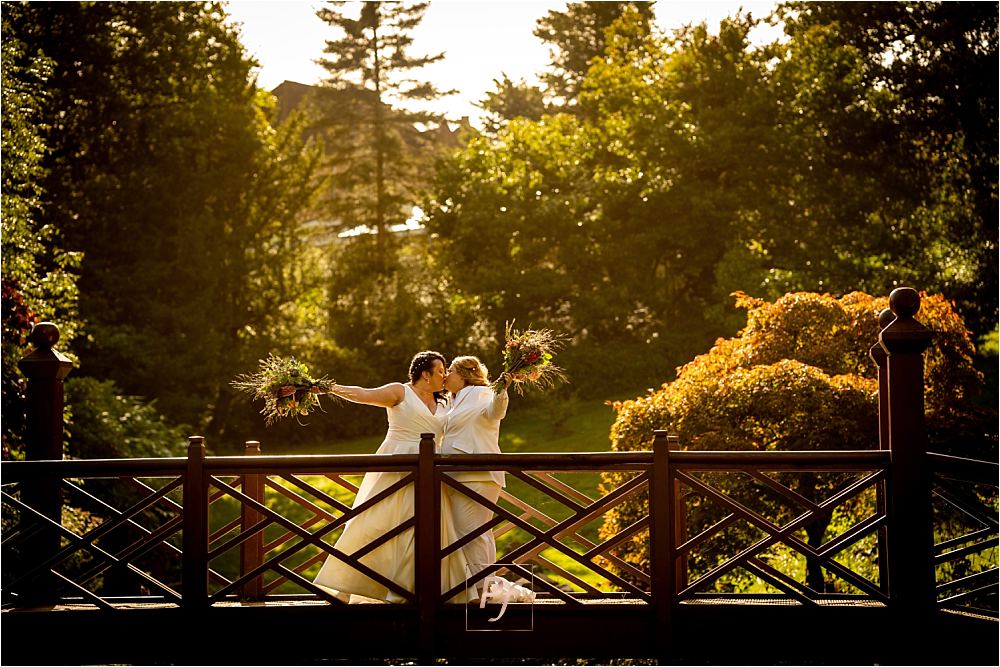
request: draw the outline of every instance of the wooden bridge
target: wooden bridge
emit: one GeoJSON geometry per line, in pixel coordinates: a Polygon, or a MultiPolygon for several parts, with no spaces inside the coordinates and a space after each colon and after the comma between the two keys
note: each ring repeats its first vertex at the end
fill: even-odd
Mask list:
{"type": "Polygon", "coordinates": [[[931,334],[912,318],[919,305],[907,292],[893,298],[872,356],[879,369],[880,436],[869,451],[725,452],[684,451],[666,432],[656,431],[651,451],[566,454],[439,455],[431,435],[423,436],[417,456],[267,456],[251,441],[244,456],[207,457],[203,437],[191,437],[186,458],[62,461],[62,382],[70,365],[53,347],[59,334],[44,324],[32,333],[35,350],[21,362],[29,381],[30,460],[2,463],[4,664],[144,663],[257,664],[361,662],[389,658],[513,661],[518,658],[657,658],[661,663],[997,664],[997,464],[928,453],[923,422],[923,358],[931,334]],[[494,531],[500,548],[499,563],[442,592],[440,561],[479,533],[442,546],[439,515],[444,488],[492,508],[496,517],[478,531],[494,531]],[[336,549],[343,524],[393,492],[413,484],[415,515],[352,556],[336,549]],[[320,564],[332,554],[403,596],[404,604],[347,604],[311,581],[320,564]],[[494,572],[530,585],[538,594],[534,603],[512,604],[496,623],[496,607],[447,603],[453,595],[494,572]],[[413,531],[416,575],[412,591],[368,569],[361,558],[390,538],[413,531]],[[495,504],[450,479],[451,471],[506,469],[509,485],[495,504]],[[359,507],[352,507],[358,476],[371,470],[402,473],[399,483],[359,507]],[[601,526],[608,510],[639,507],[629,525],[601,526]],[[816,523],[828,524],[818,542],[805,532],[816,523]]]}

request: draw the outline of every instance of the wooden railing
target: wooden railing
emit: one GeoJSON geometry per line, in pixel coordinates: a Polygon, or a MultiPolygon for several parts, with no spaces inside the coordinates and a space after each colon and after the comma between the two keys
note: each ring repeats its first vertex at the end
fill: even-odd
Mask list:
{"type": "MultiPolygon", "coordinates": [[[[879,367],[880,440],[867,451],[789,452],[683,452],[664,430],[655,432],[652,451],[564,454],[439,455],[431,435],[425,435],[415,456],[267,456],[251,441],[244,456],[207,457],[203,438],[191,437],[185,458],[109,460],[38,460],[2,463],[4,542],[3,602],[7,608],[74,602],[112,611],[122,604],[146,603],[198,610],[242,600],[293,600],[342,605],[344,600],[311,582],[322,561],[331,556],[373,578],[415,608],[423,625],[433,627],[433,618],[456,593],[496,572],[515,578],[531,576],[540,602],[580,607],[601,600],[647,607],[663,629],[682,605],[784,601],[812,607],[834,604],[884,605],[908,616],[945,606],[996,616],[997,465],[927,454],[923,423],[922,353],[929,336],[913,318],[912,294],[892,299],[895,317],[883,315],[883,332],[871,355],[879,367]],[[345,554],[336,547],[343,526],[385,498],[412,485],[414,513],[356,554],[345,554]],[[493,531],[500,548],[499,563],[442,590],[440,562],[484,531],[493,531]],[[462,494],[493,510],[494,519],[451,544],[441,544],[439,526],[443,492],[462,494]],[[363,554],[410,530],[414,534],[414,580],[395,581],[369,569],[363,554]],[[509,485],[495,504],[452,479],[450,473],[470,470],[507,470],[509,485]],[[396,484],[356,508],[357,476],[374,471],[401,473],[396,484]],[[631,524],[597,530],[606,513],[624,502],[645,508],[631,524]]],[[[25,367],[35,385],[30,458],[52,459],[52,442],[61,442],[63,360],[50,348],[57,338],[44,328],[32,338],[36,348],[25,367]]]]}
{"type": "MultiPolygon", "coordinates": [[[[343,560],[413,603],[418,597],[402,583],[389,581],[360,562],[364,554],[404,531],[416,529],[416,590],[440,590],[439,569],[422,561],[428,557],[436,564],[484,530],[492,530],[505,548],[503,562],[537,566],[540,594],[578,605],[578,597],[627,597],[649,602],[649,592],[594,562],[617,560],[609,551],[636,532],[633,528],[600,545],[593,527],[619,501],[647,491],[651,452],[553,455],[442,456],[434,453],[434,440],[425,438],[419,455],[373,456],[278,456],[204,457],[204,440],[192,437],[187,458],[3,463],[3,504],[22,518],[5,536],[6,563],[27,562],[20,571],[7,567],[4,589],[5,604],[33,603],[39,596],[31,594],[42,579],[57,579],[62,601],[88,602],[108,610],[116,603],[145,601],[199,607],[236,599],[273,600],[308,597],[341,605],[341,600],[311,583],[311,575],[329,554],[343,560]],[[440,494],[444,486],[475,497],[464,485],[456,484],[446,473],[480,468],[509,470],[513,479],[496,505],[482,499],[498,516],[463,540],[427,551],[421,527],[439,522],[440,494]],[[336,550],[336,539],[344,524],[394,492],[416,483],[415,516],[353,556],[336,550]],[[95,518],[93,525],[78,525],[79,533],[50,519],[21,500],[27,487],[61,483],[67,501],[95,518]],[[630,471],[634,480],[605,495],[581,492],[558,476],[589,474],[630,471]],[[376,471],[405,473],[398,482],[360,507],[352,507],[357,487],[350,475],[376,471]],[[100,592],[106,583],[101,577],[112,570],[126,573],[132,581],[122,591],[100,592]],[[54,552],[40,553],[48,541],[38,537],[56,532],[64,544],[54,552]],[[175,566],[158,577],[148,562],[159,558],[175,566]],[[558,507],[525,501],[523,490],[530,489],[558,507]],[[426,498],[421,494],[422,470],[437,484],[426,498]],[[572,565],[554,563],[547,555],[549,550],[572,565]]],[[[486,570],[432,599],[438,604],[489,574],[486,570]]],[[[619,560],[618,565],[648,582],[650,576],[619,560]]],[[[648,531],[648,519],[637,527],[648,531]]]]}
{"type": "Polygon", "coordinates": [[[672,452],[670,456],[670,481],[686,491],[677,519],[684,537],[673,544],[672,555],[683,564],[677,594],[678,600],[693,601],[748,597],[745,591],[723,593],[718,590],[721,578],[739,567],[773,592],[760,592],[757,597],[787,597],[809,606],[824,602],[889,602],[885,564],[885,543],[876,538],[889,519],[884,504],[879,502],[889,478],[889,451],[841,451],[837,452],[672,452]],[[735,553],[726,553],[691,580],[691,554],[730,527],[743,525],[738,537],[744,538],[735,553]],[[696,526],[688,506],[694,501],[714,504],[723,511],[704,527],[696,526]],[[874,538],[854,567],[836,559],[868,538],[874,538]],[[807,528],[819,524],[823,533],[814,545],[810,543],[807,528]],[[810,568],[822,571],[817,585],[806,576],[810,568]],[[762,534],[757,540],[746,538],[747,528],[762,534]],[[834,516],[840,519],[839,531],[829,526],[834,516]],[[798,576],[791,575],[788,570],[802,570],[798,576]]]}
{"type": "MultiPolygon", "coordinates": [[[[188,458],[21,462],[2,464],[4,517],[20,516],[4,533],[4,604],[16,606],[36,604],[39,590],[55,589],[58,601],[92,604],[104,609],[139,602],[195,607],[241,600],[315,600],[337,605],[343,602],[311,581],[320,563],[333,554],[415,604],[421,603],[414,591],[440,591],[425,597],[435,608],[493,572],[524,577],[530,564],[539,599],[578,605],[598,598],[648,605],[785,599],[808,605],[838,603],[891,604],[884,536],[893,521],[882,499],[891,489],[889,451],[777,452],[673,452],[665,432],[657,432],[653,452],[560,454],[438,455],[432,439],[424,438],[419,455],[373,456],[205,456],[202,438],[191,438],[188,458]],[[335,540],[346,522],[409,484],[416,484],[415,515],[354,556],[338,551],[335,540]],[[442,489],[453,489],[494,510],[494,519],[460,540],[440,546],[425,527],[438,525],[442,489]],[[439,562],[486,530],[500,539],[500,563],[442,592],[439,562]],[[394,536],[415,530],[415,582],[389,581],[360,562],[363,555],[394,536]],[[32,486],[60,484],[64,500],[92,521],[57,523],[22,500],[32,486]],[[498,502],[492,503],[451,478],[450,472],[505,469],[513,479],[498,502]],[[404,473],[397,483],[359,507],[353,507],[357,486],[351,476],[373,471],[404,473]],[[648,504],[648,514],[602,539],[596,528],[608,510],[629,500],[648,504]],[[600,494],[578,490],[566,478],[612,472],[623,481],[600,494]],[[650,561],[638,565],[615,554],[624,541],[648,540],[650,561]],[[841,517],[820,543],[810,544],[804,533],[810,523],[841,517]],[[809,566],[819,566],[837,585],[816,588],[806,576],[809,566]],[[728,546],[714,561],[697,556],[719,538],[728,546]],[[838,556],[860,545],[863,556],[841,561],[838,556]],[[60,548],[45,552],[51,533],[59,536],[60,548]],[[746,591],[747,575],[757,583],[757,593],[746,591]]],[[[958,535],[953,516],[936,520],[938,570],[946,569],[936,587],[941,605],[991,614],[988,600],[996,581],[996,465],[933,455],[938,478],[934,493],[975,525],[958,535]],[[971,496],[959,487],[963,482],[992,488],[995,492],[971,496]]]]}
{"type": "Polygon", "coordinates": [[[998,493],[998,468],[997,464],[932,453],[928,456],[932,474],[932,507],[935,513],[934,528],[934,559],[936,575],[935,597],[939,608],[958,610],[996,618],[998,606],[998,493]]]}

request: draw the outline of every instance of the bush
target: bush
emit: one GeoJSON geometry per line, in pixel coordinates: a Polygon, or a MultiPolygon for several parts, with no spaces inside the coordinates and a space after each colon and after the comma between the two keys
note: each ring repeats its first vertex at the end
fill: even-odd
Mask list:
{"type": "MultiPolygon", "coordinates": [[[[712,450],[802,450],[869,449],[878,447],[877,368],[868,355],[878,336],[878,313],[888,305],[888,299],[855,292],[840,298],[812,293],[790,293],[771,303],[736,293],[736,304],[747,310],[747,326],[733,339],[719,339],[711,350],[678,369],[677,378],[646,396],[613,404],[618,416],[610,431],[614,451],[650,450],[654,429],[664,429],[678,435],[683,449],[712,450]]],[[[931,450],[986,458],[994,454],[996,417],[974,404],[983,378],[973,366],[974,347],[961,319],[942,295],[923,295],[918,319],[935,332],[934,341],[925,355],[926,413],[931,450]]],[[[607,513],[601,533],[608,538],[647,513],[645,498],[637,498],[607,513]]],[[[648,542],[642,537],[624,544],[622,558],[641,567],[648,566],[648,542]]],[[[821,491],[811,478],[795,489],[808,497],[821,491]]],[[[822,542],[825,523],[810,531],[810,543],[822,542]]],[[[606,481],[618,484],[613,474],[606,481]]]]}
{"type": "Polygon", "coordinates": [[[67,456],[75,458],[110,458],[123,457],[134,458],[184,456],[187,436],[191,434],[187,427],[171,425],[156,410],[154,401],[145,402],[140,397],[121,395],[114,382],[87,377],[71,378],[66,381],[66,400],[71,416],[66,423],[68,433],[66,451],[67,456]]]}

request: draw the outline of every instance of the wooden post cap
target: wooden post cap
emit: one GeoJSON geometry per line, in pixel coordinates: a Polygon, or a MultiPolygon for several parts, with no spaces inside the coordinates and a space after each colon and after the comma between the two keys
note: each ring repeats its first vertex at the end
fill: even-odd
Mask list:
{"type": "MultiPolygon", "coordinates": [[[[902,287],[892,290],[889,299],[890,309],[895,318],[879,333],[879,342],[888,355],[897,354],[920,354],[928,347],[933,337],[932,331],[914,318],[920,307],[920,296],[915,289],[907,287],[902,287]]],[[[880,324],[884,321],[880,314],[880,324]]]]}
{"type": "Polygon", "coordinates": [[[879,331],[883,330],[889,326],[894,321],[895,317],[894,312],[889,308],[885,308],[879,314],[878,319],[879,331]]]}
{"type": "Polygon", "coordinates": [[[60,338],[60,334],[58,326],[51,322],[40,322],[34,324],[28,337],[28,341],[37,348],[53,348],[60,338]]]}
{"type": "Polygon", "coordinates": [[[901,287],[895,289],[890,293],[889,300],[890,309],[896,318],[907,319],[912,319],[920,309],[920,297],[918,293],[915,289],[908,287],[901,287]]]}
{"type": "Polygon", "coordinates": [[[53,347],[58,342],[60,335],[58,326],[50,322],[41,322],[33,325],[28,340],[33,349],[18,361],[18,367],[27,378],[32,379],[61,381],[67,376],[72,368],[72,361],[53,347]]]}
{"type": "Polygon", "coordinates": [[[204,436],[188,436],[188,452],[189,456],[194,455],[200,458],[204,458],[205,454],[204,436]]]}

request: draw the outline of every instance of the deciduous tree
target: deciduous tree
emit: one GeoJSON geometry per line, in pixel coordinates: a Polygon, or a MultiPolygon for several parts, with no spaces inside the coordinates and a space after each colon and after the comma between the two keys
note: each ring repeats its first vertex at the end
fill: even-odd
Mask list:
{"type": "Polygon", "coordinates": [[[52,62],[26,45],[12,27],[23,10],[22,5],[12,4],[4,7],[2,18],[2,66],[0,72],[3,93],[2,122],[2,228],[3,250],[2,277],[2,368],[3,457],[18,456],[22,451],[24,432],[23,378],[16,364],[24,354],[31,326],[38,321],[54,321],[60,326],[59,350],[71,353],[73,342],[80,329],[76,270],[80,259],[79,253],[67,252],[58,229],[45,223],[42,214],[48,198],[43,186],[48,148],[42,131],[47,120],[43,113],[47,84],[52,72],[52,62]]]}
{"type": "Polygon", "coordinates": [[[9,28],[32,53],[41,52],[53,62],[40,111],[44,138],[50,149],[42,164],[46,171],[40,186],[48,202],[40,222],[60,231],[66,247],[84,253],[80,279],[80,310],[88,325],[87,338],[78,346],[82,366],[75,374],[114,380],[124,394],[158,398],[158,406],[174,422],[203,425],[214,415],[213,433],[223,431],[225,383],[260,355],[261,339],[276,336],[303,291],[303,240],[298,228],[309,205],[317,159],[298,138],[299,124],[275,132],[267,118],[268,99],[249,80],[252,65],[219,3],[36,3],[23,5],[9,28]]]}
{"type": "Polygon", "coordinates": [[[604,58],[607,41],[607,30],[625,11],[635,11],[639,18],[643,34],[649,34],[654,2],[570,2],[564,11],[553,10],[539,20],[534,31],[535,36],[550,44],[550,70],[542,75],[547,94],[563,105],[572,107],[581,90],[581,85],[594,58],[604,58]]]}
{"type": "Polygon", "coordinates": [[[997,76],[981,74],[997,70],[997,18],[994,5],[961,2],[793,3],[780,6],[788,37],[768,77],[770,93],[778,103],[774,126],[784,137],[781,144],[790,155],[784,178],[774,186],[773,205],[759,208],[758,224],[747,229],[748,239],[755,239],[760,281],[768,280],[771,297],[791,289],[890,291],[897,280],[949,294],[977,336],[995,328],[997,316],[997,127],[997,76]]]}

